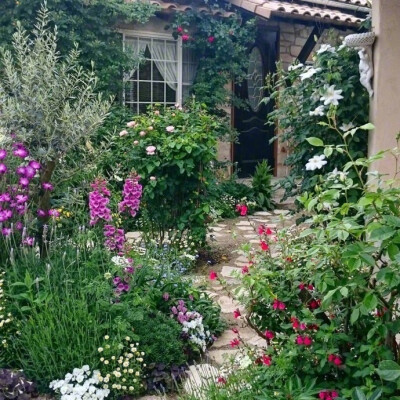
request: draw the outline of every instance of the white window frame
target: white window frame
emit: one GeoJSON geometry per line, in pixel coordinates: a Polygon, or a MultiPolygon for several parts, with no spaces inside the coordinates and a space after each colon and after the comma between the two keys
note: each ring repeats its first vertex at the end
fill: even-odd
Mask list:
{"type": "MultiPolygon", "coordinates": [[[[183,88],[183,57],[182,42],[182,38],[179,36],[177,40],[171,39],[171,34],[144,31],[136,30],[131,30],[121,29],[120,32],[122,33],[123,45],[123,50],[125,50],[126,37],[134,37],[154,39],[167,40],[176,42],[177,50],[177,82],[176,99],[176,103],[182,104],[183,88]]],[[[123,100],[125,105],[125,86],[124,84],[123,95],[123,100]]]]}

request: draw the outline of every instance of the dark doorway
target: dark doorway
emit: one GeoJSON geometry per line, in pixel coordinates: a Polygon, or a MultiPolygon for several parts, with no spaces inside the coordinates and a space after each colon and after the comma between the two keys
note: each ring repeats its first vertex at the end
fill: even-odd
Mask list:
{"type": "Polygon", "coordinates": [[[266,94],[264,89],[266,76],[269,72],[274,71],[277,57],[277,32],[273,31],[269,31],[260,26],[257,39],[254,47],[250,49],[249,54],[250,66],[249,64],[248,78],[239,85],[236,85],[235,92],[237,96],[249,102],[249,106],[247,109],[239,108],[235,108],[234,113],[234,126],[239,133],[239,143],[234,144],[234,161],[237,166],[237,171],[238,177],[243,178],[248,177],[253,174],[256,166],[262,160],[267,160],[270,166],[274,169],[274,144],[269,144],[269,140],[274,136],[274,126],[266,125],[267,115],[272,109],[273,104],[267,105],[259,102],[266,94]]]}

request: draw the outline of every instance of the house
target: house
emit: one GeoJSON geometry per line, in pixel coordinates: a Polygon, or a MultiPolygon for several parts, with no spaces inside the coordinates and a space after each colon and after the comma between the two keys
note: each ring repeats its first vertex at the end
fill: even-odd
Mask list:
{"type": "MultiPolygon", "coordinates": [[[[240,11],[243,19],[257,17],[257,37],[253,45],[249,49],[249,72],[247,81],[242,85],[232,88],[238,96],[249,101],[250,107],[246,109],[234,108],[227,110],[231,117],[232,126],[240,133],[239,144],[221,143],[219,149],[219,158],[237,163],[240,178],[251,175],[258,161],[265,159],[274,167],[274,174],[279,177],[284,176],[287,172],[284,163],[288,150],[286,146],[276,141],[272,144],[268,142],[276,133],[274,128],[265,124],[270,105],[260,104],[260,100],[265,96],[263,85],[267,74],[273,71],[279,59],[285,69],[296,59],[302,62],[307,61],[315,47],[332,39],[332,35],[327,32],[333,30],[337,37],[356,32],[370,12],[368,0],[228,0],[233,9],[240,11]]],[[[125,45],[134,52],[144,52],[146,58],[151,61],[128,73],[126,79],[124,101],[135,113],[143,112],[149,104],[157,102],[167,106],[183,102],[190,92],[190,88],[196,73],[196,57],[182,43],[181,38],[174,40],[171,30],[164,30],[175,12],[184,12],[196,7],[201,11],[210,12],[198,1],[173,0],[169,2],[161,0],[150,0],[159,5],[159,13],[144,25],[136,26],[120,25],[125,45]]],[[[223,16],[228,18],[230,13],[226,11],[223,16]]]]}

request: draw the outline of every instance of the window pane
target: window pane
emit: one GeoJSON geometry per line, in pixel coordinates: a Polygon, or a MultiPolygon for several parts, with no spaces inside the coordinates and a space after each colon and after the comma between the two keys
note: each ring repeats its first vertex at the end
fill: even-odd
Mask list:
{"type": "Polygon", "coordinates": [[[136,102],[137,100],[137,83],[135,82],[128,81],[125,85],[125,100],[128,102],[136,102]]]}
{"type": "Polygon", "coordinates": [[[165,103],[164,102],[164,91],[165,83],[153,83],[153,102],[165,103]]]}
{"type": "Polygon", "coordinates": [[[150,103],[140,103],[139,106],[139,113],[142,114],[140,113],[144,113],[146,112],[148,107],[149,107],[150,103]]]}
{"type": "Polygon", "coordinates": [[[151,80],[151,62],[149,61],[145,61],[144,63],[140,65],[139,72],[139,80],[151,80]]]}
{"type": "Polygon", "coordinates": [[[175,102],[176,100],[176,91],[172,89],[167,85],[166,86],[166,102],[175,102]]]}
{"type": "Polygon", "coordinates": [[[183,85],[182,88],[182,94],[183,102],[189,97],[190,93],[190,86],[188,85],[183,85]]]}
{"type": "Polygon", "coordinates": [[[150,102],[152,101],[151,96],[151,83],[149,82],[139,82],[139,102],[150,102]]]}
{"type": "Polygon", "coordinates": [[[164,81],[164,79],[157,67],[155,63],[154,62],[152,63],[153,69],[153,81],[164,81]]]}

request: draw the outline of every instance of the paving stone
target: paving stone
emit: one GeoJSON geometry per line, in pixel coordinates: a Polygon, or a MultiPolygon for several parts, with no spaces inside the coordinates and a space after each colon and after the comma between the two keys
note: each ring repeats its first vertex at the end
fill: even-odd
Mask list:
{"type": "Polygon", "coordinates": [[[237,229],[244,231],[253,231],[254,229],[250,226],[237,226],[237,229]]]}
{"type": "Polygon", "coordinates": [[[237,275],[235,274],[240,274],[242,269],[229,266],[223,266],[221,271],[221,275],[227,278],[236,277],[237,275]]]}
{"type": "Polygon", "coordinates": [[[260,243],[260,239],[253,239],[249,241],[251,242],[249,243],[255,244],[259,244],[260,243]]]}
{"type": "Polygon", "coordinates": [[[250,221],[238,221],[240,222],[236,223],[236,226],[250,226],[252,225],[250,221]]]}
{"type": "Polygon", "coordinates": [[[183,387],[184,391],[190,395],[195,396],[197,399],[206,400],[204,392],[205,387],[209,384],[216,381],[219,373],[218,369],[210,364],[199,364],[190,366],[187,373],[187,377],[183,383],[183,387]]]}
{"type": "Polygon", "coordinates": [[[223,237],[226,235],[216,232],[212,233],[210,233],[209,236],[212,237],[223,237]]]}
{"type": "Polygon", "coordinates": [[[236,260],[236,261],[246,263],[250,262],[249,261],[247,257],[248,256],[240,255],[236,260]]]}
{"type": "Polygon", "coordinates": [[[234,298],[238,300],[242,297],[247,297],[249,293],[250,292],[242,287],[241,287],[234,290],[234,298]]]}
{"type": "Polygon", "coordinates": [[[274,212],[275,215],[283,215],[281,214],[285,215],[289,213],[289,210],[281,209],[275,209],[274,212]]]}
{"type": "Polygon", "coordinates": [[[205,290],[204,293],[206,294],[212,299],[219,296],[219,294],[212,291],[209,291],[205,290]]]}
{"type": "Polygon", "coordinates": [[[220,349],[216,349],[214,350],[210,350],[208,353],[209,358],[214,362],[219,365],[221,365],[228,359],[232,357],[235,357],[238,352],[238,350],[233,350],[229,349],[229,350],[220,349]]]}
{"type": "Polygon", "coordinates": [[[238,309],[242,311],[244,308],[238,301],[230,298],[231,297],[225,296],[221,296],[218,300],[218,304],[220,305],[222,314],[223,313],[233,313],[234,310],[238,309]]]}
{"type": "Polygon", "coordinates": [[[215,226],[223,228],[226,228],[227,225],[225,224],[218,223],[216,224],[215,225],[215,226]]]}
{"type": "Polygon", "coordinates": [[[249,263],[238,262],[236,261],[234,264],[238,267],[242,268],[249,265],[247,264],[249,263]]]}
{"type": "Polygon", "coordinates": [[[129,240],[136,239],[140,239],[142,235],[142,232],[138,231],[133,231],[135,232],[127,232],[125,235],[126,239],[129,240]]]}
{"type": "Polygon", "coordinates": [[[258,238],[258,235],[256,234],[248,234],[243,236],[248,239],[253,239],[258,238]]]}
{"type": "Polygon", "coordinates": [[[259,212],[255,212],[254,215],[255,216],[269,216],[273,215],[269,212],[265,211],[257,211],[259,212]]]}
{"type": "Polygon", "coordinates": [[[267,345],[266,340],[260,337],[256,334],[254,334],[253,338],[247,341],[247,345],[248,344],[251,346],[263,348],[267,347],[267,345]]]}
{"type": "MultiPolygon", "coordinates": [[[[219,349],[225,347],[229,347],[230,343],[233,339],[237,338],[237,334],[236,334],[230,329],[228,329],[223,332],[221,336],[217,338],[217,340],[213,343],[212,348],[211,350],[215,349],[219,349]]],[[[250,328],[246,327],[242,328],[239,326],[235,328],[237,328],[239,332],[241,338],[245,341],[249,340],[253,338],[255,334],[253,330],[250,328]]]]}
{"type": "Polygon", "coordinates": [[[148,395],[150,396],[146,396],[138,398],[137,400],[167,400],[167,398],[168,397],[162,396],[148,395]]]}

